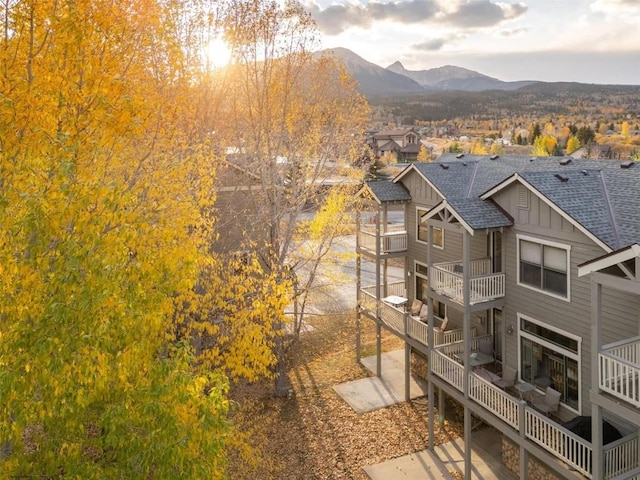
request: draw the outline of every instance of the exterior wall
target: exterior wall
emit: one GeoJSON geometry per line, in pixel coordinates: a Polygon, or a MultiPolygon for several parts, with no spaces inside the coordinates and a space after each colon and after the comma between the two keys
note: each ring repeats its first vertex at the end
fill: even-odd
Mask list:
{"type": "Polygon", "coordinates": [[[233,252],[243,250],[245,242],[251,241],[258,245],[262,245],[268,234],[268,230],[264,222],[264,217],[259,210],[264,194],[257,180],[235,168],[227,165],[221,164],[218,170],[218,184],[214,208],[216,219],[215,229],[219,236],[214,246],[215,250],[221,252],[233,252]]]}
{"type": "MultiPolygon", "coordinates": [[[[506,277],[506,300],[503,312],[503,325],[514,325],[515,334],[506,336],[505,357],[506,362],[517,368],[518,364],[518,313],[550,325],[581,338],[580,367],[582,415],[589,415],[591,408],[589,397],[591,374],[591,344],[590,340],[591,326],[591,289],[590,278],[577,278],[577,266],[603,254],[604,250],[534,194],[530,194],[528,209],[517,208],[520,185],[515,184],[495,196],[494,200],[514,218],[514,227],[505,230],[503,235],[504,265],[506,277]],[[518,284],[517,234],[559,243],[570,246],[569,302],[518,284]]],[[[609,290],[603,296],[603,314],[606,319],[603,337],[605,342],[636,335],[638,330],[638,300],[629,295],[609,290]]]]}
{"type": "MultiPolygon", "coordinates": [[[[415,170],[404,177],[401,181],[411,193],[412,201],[407,207],[406,224],[408,236],[407,266],[412,275],[408,283],[407,293],[410,299],[416,298],[414,273],[415,261],[425,264],[428,263],[427,255],[428,249],[426,243],[417,240],[418,208],[430,209],[439,203],[443,199],[415,170]]],[[[450,230],[445,230],[444,237],[444,249],[433,248],[433,263],[461,260],[463,255],[463,234],[450,230]]],[[[483,258],[487,256],[487,245],[488,239],[485,232],[479,232],[470,237],[470,255],[471,259],[483,258]]],[[[450,322],[449,329],[462,327],[462,313],[450,307],[447,313],[450,322]]],[[[482,334],[486,322],[481,321],[481,317],[488,318],[486,313],[473,314],[472,324],[478,327],[478,333],[482,334]]]]}

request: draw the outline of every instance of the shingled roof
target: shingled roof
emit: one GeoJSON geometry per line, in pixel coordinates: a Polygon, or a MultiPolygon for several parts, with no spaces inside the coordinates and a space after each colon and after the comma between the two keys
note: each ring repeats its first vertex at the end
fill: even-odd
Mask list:
{"type": "Polygon", "coordinates": [[[375,182],[365,182],[365,184],[358,194],[361,195],[365,190],[369,192],[378,203],[401,202],[407,202],[411,200],[411,196],[410,195],[402,184],[390,182],[391,181],[379,181],[375,182]]]}
{"type": "Polygon", "coordinates": [[[603,245],[612,250],[616,250],[640,241],[640,164],[622,169],[619,162],[608,160],[573,159],[568,157],[536,157],[465,155],[445,154],[433,163],[416,163],[399,174],[393,181],[397,183],[411,171],[416,171],[438,191],[464,222],[474,228],[497,228],[505,222],[502,212],[494,212],[495,206],[481,207],[480,205],[489,200],[491,190],[517,180],[522,181],[538,192],[603,245]],[[484,200],[477,202],[481,195],[484,200]]]}

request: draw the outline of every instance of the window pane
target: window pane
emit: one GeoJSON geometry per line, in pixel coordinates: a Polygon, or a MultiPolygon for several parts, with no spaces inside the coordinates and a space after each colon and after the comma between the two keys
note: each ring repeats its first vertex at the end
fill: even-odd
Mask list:
{"type": "Polygon", "coordinates": [[[415,265],[416,273],[419,274],[426,276],[428,276],[428,268],[427,266],[422,264],[416,263],[415,265]]]}
{"type": "Polygon", "coordinates": [[[545,268],[549,268],[555,270],[559,272],[567,272],[567,251],[563,249],[548,246],[544,246],[544,264],[545,268]]]}
{"type": "Polygon", "coordinates": [[[424,302],[427,300],[428,284],[427,280],[420,277],[416,277],[416,291],[415,293],[417,298],[424,302]]]}
{"type": "Polygon", "coordinates": [[[546,269],[544,270],[543,285],[543,289],[547,290],[556,294],[566,297],[567,293],[567,274],[558,272],[546,269]]]}
{"type": "Polygon", "coordinates": [[[443,236],[444,236],[442,228],[434,227],[433,230],[433,243],[434,245],[442,248],[444,247],[444,243],[443,236]]]}
{"type": "Polygon", "coordinates": [[[542,264],[541,249],[541,245],[523,240],[520,240],[520,259],[527,262],[540,265],[542,264]]]}
{"type": "Polygon", "coordinates": [[[542,274],[540,265],[532,265],[528,263],[522,262],[520,264],[520,282],[537,288],[542,288],[541,277],[542,274]]]}

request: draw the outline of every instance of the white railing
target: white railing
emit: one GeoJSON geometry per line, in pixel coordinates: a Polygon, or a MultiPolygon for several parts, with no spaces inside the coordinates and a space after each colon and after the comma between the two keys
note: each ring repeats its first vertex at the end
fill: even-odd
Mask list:
{"type": "Polygon", "coordinates": [[[404,335],[405,329],[404,318],[405,316],[404,307],[400,307],[400,308],[389,305],[383,302],[380,302],[380,317],[383,322],[388,326],[399,333],[404,335]]]}
{"type": "Polygon", "coordinates": [[[599,385],[600,389],[628,402],[637,407],[640,407],[640,337],[633,338],[603,346],[599,356],[599,385]]]}
{"type": "MultiPolygon", "coordinates": [[[[603,447],[605,471],[605,477],[609,479],[621,476],[639,465],[640,461],[638,449],[639,448],[638,435],[634,434],[623,438],[606,445],[603,447]]],[[[624,477],[627,478],[634,478],[632,477],[624,477]]]]}
{"type": "MultiPolygon", "coordinates": [[[[381,244],[380,242],[381,253],[384,254],[399,252],[403,252],[407,250],[407,234],[403,227],[403,231],[388,231],[380,234],[381,244]]],[[[358,232],[359,238],[359,247],[375,252],[376,250],[376,233],[363,230],[358,232]]]]}
{"type": "MultiPolygon", "coordinates": [[[[416,320],[408,316],[407,325],[407,335],[419,341],[425,345],[428,345],[428,325],[420,320],[416,320]]],[[[440,332],[434,331],[434,346],[459,342],[463,341],[463,329],[459,328],[440,332]]],[[[471,334],[472,338],[475,337],[477,331],[476,327],[471,327],[471,334]]]]}
{"type": "Polygon", "coordinates": [[[376,297],[375,286],[373,287],[367,287],[361,288],[360,301],[360,306],[365,309],[370,311],[375,312],[377,307],[377,301],[376,297]]]}
{"type": "Polygon", "coordinates": [[[409,315],[407,322],[407,334],[408,336],[417,340],[424,345],[428,345],[428,325],[422,321],[413,319],[409,315]]]}
{"type": "MultiPolygon", "coordinates": [[[[431,287],[437,292],[450,298],[458,303],[462,303],[464,296],[464,285],[462,272],[458,273],[448,270],[453,264],[446,264],[446,269],[440,266],[433,266],[430,270],[429,274],[431,287]]],[[[475,304],[499,298],[504,297],[505,293],[505,275],[502,273],[479,275],[470,278],[470,303],[475,304]]]]}
{"type": "MultiPolygon", "coordinates": [[[[470,275],[471,277],[485,275],[491,273],[491,262],[490,258],[484,258],[480,259],[469,260],[470,275]]],[[[433,267],[437,267],[449,272],[454,273],[463,274],[463,264],[460,260],[455,262],[436,263],[433,267]]]]}
{"type": "Polygon", "coordinates": [[[518,429],[520,404],[516,399],[484,379],[471,373],[469,387],[469,396],[515,429],[518,429]]]}
{"type": "Polygon", "coordinates": [[[430,365],[431,370],[450,384],[455,388],[461,391],[463,390],[464,369],[462,365],[448,356],[446,352],[442,352],[447,348],[442,348],[438,350],[433,350],[431,357],[431,361],[432,365],[430,365]]]}
{"type": "Polygon", "coordinates": [[[525,433],[526,437],[533,441],[584,475],[591,477],[591,460],[592,452],[591,443],[554,422],[544,415],[530,408],[525,408],[525,433]]]}

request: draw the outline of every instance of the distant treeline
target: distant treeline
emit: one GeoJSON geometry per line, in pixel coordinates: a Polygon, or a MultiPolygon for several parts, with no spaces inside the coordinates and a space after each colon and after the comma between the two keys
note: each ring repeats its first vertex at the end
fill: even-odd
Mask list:
{"type": "Polygon", "coordinates": [[[413,124],[419,121],[438,121],[457,118],[480,117],[496,117],[503,118],[525,115],[543,116],[548,115],[600,115],[608,117],[612,115],[630,115],[636,118],[640,115],[640,86],[608,85],[599,85],[575,83],[551,83],[540,82],[512,91],[497,90],[478,92],[444,91],[369,98],[371,105],[382,107],[402,124],[413,124]]]}

